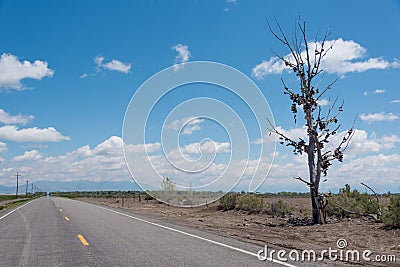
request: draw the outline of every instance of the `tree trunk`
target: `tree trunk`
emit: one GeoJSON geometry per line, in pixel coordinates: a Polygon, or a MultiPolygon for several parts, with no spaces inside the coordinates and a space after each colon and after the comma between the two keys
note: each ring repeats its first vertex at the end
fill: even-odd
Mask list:
{"type": "MultiPolygon", "coordinates": [[[[305,111],[306,115],[305,118],[307,122],[308,131],[309,137],[308,154],[308,161],[310,184],[310,190],[312,209],[312,216],[314,224],[321,224],[322,220],[321,219],[321,206],[319,200],[318,192],[319,184],[319,179],[320,173],[317,172],[315,164],[315,150],[317,143],[316,136],[312,133],[313,129],[313,120],[312,111],[313,110],[309,109],[305,111]]],[[[319,166],[319,160],[317,160],[318,164],[319,166]]]]}
{"type": "Polygon", "coordinates": [[[321,213],[321,206],[319,201],[318,192],[316,192],[316,190],[312,188],[310,188],[311,199],[312,205],[312,212],[313,224],[322,224],[321,213]]]}

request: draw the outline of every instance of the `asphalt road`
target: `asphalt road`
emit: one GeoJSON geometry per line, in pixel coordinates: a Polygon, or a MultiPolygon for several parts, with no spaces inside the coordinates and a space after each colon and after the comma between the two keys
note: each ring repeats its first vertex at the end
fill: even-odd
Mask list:
{"type": "Polygon", "coordinates": [[[155,220],[124,212],[69,199],[43,197],[20,207],[9,215],[5,212],[0,213],[0,266],[299,266],[276,261],[260,261],[256,256],[261,247],[185,227],[165,223],[155,220]]]}

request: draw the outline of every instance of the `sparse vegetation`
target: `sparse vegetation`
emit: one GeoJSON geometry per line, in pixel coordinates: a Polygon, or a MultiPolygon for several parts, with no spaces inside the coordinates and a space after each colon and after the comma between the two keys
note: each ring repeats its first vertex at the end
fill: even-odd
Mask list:
{"type": "Polygon", "coordinates": [[[72,198],[72,199],[76,198],[80,198],[84,197],[89,198],[119,198],[117,197],[134,198],[139,197],[139,194],[143,195],[146,194],[140,191],[73,191],[71,192],[51,192],[50,195],[52,196],[59,197],[72,198]]]}
{"type": "Polygon", "coordinates": [[[263,210],[265,206],[264,199],[263,197],[260,197],[254,194],[239,194],[241,195],[237,195],[236,204],[236,209],[240,210],[247,211],[254,213],[258,213],[262,211],[263,210]]]}
{"type": "Polygon", "coordinates": [[[390,201],[386,211],[384,211],[382,217],[382,221],[388,229],[389,228],[400,228],[400,195],[393,195],[390,197],[390,201]]]}
{"type": "Polygon", "coordinates": [[[361,193],[355,189],[351,190],[350,185],[346,184],[344,188],[340,189],[339,194],[332,196],[328,203],[326,210],[328,216],[334,216],[340,218],[349,217],[354,218],[364,216],[368,216],[370,217],[374,215],[378,218],[379,210],[379,206],[376,199],[372,196],[366,193],[361,193]]]}
{"type": "Polygon", "coordinates": [[[237,198],[239,194],[234,192],[230,192],[222,197],[219,201],[220,203],[218,207],[221,210],[225,211],[232,210],[236,208],[237,200],[237,198]]]}
{"type": "MultiPolygon", "coordinates": [[[[265,212],[272,215],[277,216],[284,216],[292,214],[294,208],[286,202],[281,199],[275,201],[267,206],[265,201],[266,197],[265,195],[259,195],[251,193],[240,193],[230,192],[220,199],[218,208],[224,211],[236,209],[237,210],[247,211],[252,213],[256,213],[265,212]]],[[[272,198],[278,196],[282,196],[282,194],[268,194],[272,198]]]]}
{"type": "Polygon", "coordinates": [[[271,215],[284,217],[285,216],[292,214],[294,210],[294,207],[290,206],[288,203],[283,201],[284,200],[279,199],[278,201],[271,203],[270,208],[271,215]]]}

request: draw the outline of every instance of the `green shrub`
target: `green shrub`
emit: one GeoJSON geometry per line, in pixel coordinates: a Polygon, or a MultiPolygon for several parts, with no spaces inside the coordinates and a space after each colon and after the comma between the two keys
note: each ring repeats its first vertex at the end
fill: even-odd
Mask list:
{"type": "Polygon", "coordinates": [[[230,192],[222,197],[219,201],[219,205],[218,207],[219,209],[224,211],[231,210],[236,208],[237,200],[239,194],[234,192],[230,192]]]}
{"type": "Polygon", "coordinates": [[[362,214],[378,214],[379,210],[377,200],[372,196],[366,193],[361,193],[355,189],[351,190],[350,185],[346,184],[345,187],[340,189],[338,195],[333,195],[331,199],[328,200],[328,204],[326,210],[328,216],[345,217],[358,217],[362,214]],[[355,213],[349,213],[342,210],[345,209],[355,213]]]}
{"type": "Polygon", "coordinates": [[[390,197],[390,202],[388,206],[387,210],[384,211],[382,217],[382,222],[384,223],[386,227],[395,228],[400,228],[400,195],[394,195],[390,197]]]}
{"type": "Polygon", "coordinates": [[[265,205],[262,197],[258,197],[257,195],[253,194],[242,194],[237,196],[236,203],[236,209],[258,213],[263,210],[265,205]]]}
{"type": "Polygon", "coordinates": [[[279,200],[273,203],[271,203],[271,214],[275,216],[284,216],[292,214],[293,210],[294,212],[294,207],[291,206],[287,203],[279,199],[279,200]]]}

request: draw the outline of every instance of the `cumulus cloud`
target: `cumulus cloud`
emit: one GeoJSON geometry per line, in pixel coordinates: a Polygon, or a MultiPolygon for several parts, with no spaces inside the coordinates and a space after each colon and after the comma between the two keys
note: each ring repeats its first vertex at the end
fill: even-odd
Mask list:
{"type": "Polygon", "coordinates": [[[130,145],[126,145],[125,148],[125,152],[128,153],[137,154],[152,153],[159,151],[161,148],[161,143],[157,142],[155,143],[140,144],[130,145]]]}
{"type": "Polygon", "coordinates": [[[0,142],[0,154],[1,152],[5,152],[9,149],[7,149],[7,144],[3,142],[0,142]]]}
{"type": "Polygon", "coordinates": [[[34,118],[34,116],[33,115],[29,115],[27,116],[19,114],[17,115],[11,115],[2,109],[0,109],[0,123],[9,124],[19,124],[24,125],[30,123],[34,118]]]}
{"type": "MultiPolygon", "coordinates": [[[[28,151],[10,161],[3,162],[0,176],[5,178],[1,182],[11,185],[14,183],[13,172],[17,170],[23,173],[29,173],[31,180],[40,180],[77,181],[81,180],[102,181],[124,181],[132,179],[126,167],[122,151],[122,137],[112,136],[92,148],[87,145],[61,155],[45,157],[39,152],[35,150],[28,151]],[[57,178],[52,174],[56,168],[57,178]]],[[[321,190],[335,190],[347,183],[356,185],[363,181],[374,187],[380,192],[397,190],[398,186],[400,155],[394,153],[400,138],[396,135],[391,135],[378,137],[363,130],[357,130],[346,153],[343,164],[334,163],[328,174],[328,182],[321,184],[321,190]],[[355,154],[351,157],[346,157],[347,154],[355,154]],[[383,183],[381,177],[386,177],[383,183]]],[[[271,191],[296,190],[307,190],[302,183],[296,183],[291,177],[299,175],[307,178],[308,169],[302,157],[292,156],[290,149],[281,148],[288,153],[280,152],[273,164],[269,178],[264,182],[263,190],[271,191]]],[[[248,161],[244,158],[244,161],[231,161],[232,168],[227,168],[227,163],[212,163],[205,173],[194,174],[191,186],[213,180],[226,170],[229,176],[233,179],[239,178],[243,174],[242,163],[248,163],[243,180],[250,179],[257,168],[269,169],[269,161],[263,161],[260,166],[257,159],[248,161]]],[[[183,174],[173,168],[163,154],[155,154],[150,156],[154,168],[158,170],[160,175],[165,175],[172,178],[179,183],[187,180],[187,174],[183,174]]],[[[190,144],[182,149],[194,154],[201,148],[203,153],[214,153],[215,144],[207,142],[190,144]]],[[[151,144],[128,146],[135,152],[142,153],[145,146],[153,152],[160,151],[160,142],[151,144]]],[[[190,169],[199,169],[205,164],[199,161],[190,162],[181,157],[182,161],[173,161],[180,166],[190,169]]],[[[153,169],[138,168],[133,174],[142,177],[154,177],[153,169]]],[[[217,150],[222,153],[228,152],[230,148],[228,143],[217,143],[217,150]]],[[[303,133],[303,128],[296,128],[285,131],[294,137],[303,133]]],[[[144,154],[134,156],[133,160],[141,161],[148,156],[144,154]]]]}
{"type": "MultiPolygon", "coordinates": [[[[307,127],[305,126],[302,127],[292,128],[288,130],[284,129],[282,126],[278,126],[277,125],[276,130],[289,138],[293,140],[298,140],[299,138],[306,139],[307,137],[307,127]]],[[[264,143],[267,144],[276,141],[280,141],[278,135],[270,134],[268,133],[262,138],[255,140],[257,141],[251,142],[254,144],[260,144],[264,143]]]]}
{"type": "MultiPolygon", "coordinates": [[[[95,181],[123,181],[132,180],[126,166],[122,151],[122,138],[113,136],[99,144],[93,148],[87,145],[81,147],[75,150],[60,155],[44,157],[38,150],[27,151],[21,155],[17,156],[12,160],[3,163],[4,168],[0,172],[0,177],[6,175],[13,177],[9,175],[9,171],[17,169],[22,173],[29,173],[30,180],[47,180],[70,181],[88,180],[95,181]],[[54,170],[57,170],[57,175],[54,177],[54,170]]],[[[8,182],[6,178],[5,183],[13,184],[13,178],[10,178],[8,182]]]]}
{"type": "Polygon", "coordinates": [[[378,112],[380,113],[375,113],[361,114],[360,116],[361,120],[366,122],[366,123],[370,124],[374,122],[383,122],[381,121],[391,122],[396,120],[400,118],[396,115],[392,113],[378,112]]]}
{"type": "MultiPolygon", "coordinates": [[[[102,69],[106,69],[112,71],[116,71],[124,73],[129,73],[131,68],[131,64],[129,63],[124,63],[118,60],[114,59],[113,59],[109,62],[104,62],[105,58],[100,56],[98,56],[94,58],[94,61],[99,68],[102,69]]],[[[80,77],[83,78],[89,76],[89,74],[84,74],[80,77]]]]}
{"type": "Polygon", "coordinates": [[[330,104],[329,100],[325,99],[320,99],[322,100],[318,100],[317,102],[319,106],[328,106],[330,104]]]}
{"type": "MultiPolygon", "coordinates": [[[[325,43],[327,47],[333,45],[333,49],[327,53],[321,64],[322,69],[328,73],[332,74],[335,73],[341,75],[352,72],[364,72],[373,69],[379,69],[396,68],[400,67],[400,63],[396,58],[394,61],[390,62],[380,57],[367,58],[367,49],[363,47],[359,44],[351,40],[347,41],[340,38],[336,40],[330,40],[325,43]]],[[[270,74],[282,74],[285,70],[290,71],[290,68],[286,66],[278,57],[273,57],[255,66],[252,71],[252,75],[257,79],[261,79],[270,74]]],[[[312,56],[317,46],[320,47],[321,43],[319,42],[309,42],[309,50],[312,56]]],[[[294,62],[293,56],[289,54],[284,57],[293,62],[294,62]]],[[[306,58],[306,51],[302,51],[303,58],[306,58]]]]}
{"type": "MultiPolygon", "coordinates": [[[[353,158],[359,155],[363,155],[366,153],[378,153],[388,150],[396,148],[396,144],[400,142],[400,137],[394,134],[392,135],[385,135],[378,138],[375,133],[369,135],[365,130],[355,129],[354,134],[345,153],[345,157],[353,158]]],[[[329,144],[328,147],[333,145],[339,143],[346,134],[346,131],[342,131],[336,135],[332,139],[332,144],[329,144]]]]}
{"type": "MultiPolygon", "coordinates": [[[[365,130],[358,129],[354,129],[354,134],[350,142],[345,154],[351,157],[354,157],[360,154],[374,152],[382,152],[382,151],[396,148],[396,144],[400,142],[400,137],[396,135],[392,135],[384,136],[378,138],[375,133],[369,135],[365,130]]],[[[283,134],[289,138],[296,141],[300,138],[304,140],[308,140],[307,131],[306,126],[294,128],[287,130],[280,126],[276,126],[277,131],[283,134]]],[[[331,136],[330,141],[326,146],[326,150],[332,150],[336,148],[335,146],[340,143],[344,136],[347,135],[347,130],[339,131],[336,135],[331,136]]],[[[272,137],[267,134],[263,138],[253,142],[255,144],[267,143],[273,141],[272,137]]],[[[280,140],[276,138],[276,142],[279,142],[280,140]]]]}
{"type": "Polygon", "coordinates": [[[50,127],[41,129],[36,127],[30,128],[19,129],[18,127],[11,125],[8,125],[0,127],[0,139],[7,140],[15,142],[57,142],[66,140],[70,140],[70,137],[63,135],[54,128],[50,127]]]}
{"type": "Polygon", "coordinates": [[[392,100],[391,103],[400,103],[400,99],[395,99],[397,100],[392,100]]]}
{"type": "Polygon", "coordinates": [[[181,130],[181,134],[184,135],[189,135],[196,131],[198,131],[202,129],[200,125],[201,124],[205,121],[204,119],[193,117],[187,117],[180,120],[176,120],[166,126],[167,129],[171,129],[176,131],[181,130]]]}
{"type": "Polygon", "coordinates": [[[185,63],[189,60],[190,56],[190,52],[187,45],[177,44],[176,44],[172,49],[177,52],[178,52],[178,54],[175,58],[174,70],[176,71],[180,68],[184,66],[185,63]]]}
{"type": "Polygon", "coordinates": [[[50,77],[54,75],[54,70],[48,68],[48,63],[40,60],[36,60],[32,63],[25,60],[21,61],[14,55],[7,53],[3,53],[0,57],[0,87],[14,89],[18,90],[22,90],[23,88],[21,80],[28,78],[39,80],[45,77],[50,77]]]}
{"type": "Polygon", "coordinates": [[[201,143],[193,143],[186,145],[182,148],[181,149],[182,153],[194,154],[207,153],[226,153],[230,152],[230,143],[224,142],[216,142],[209,140],[201,143]]]}
{"type": "Polygon", "coordinates": [[[14,157],[13,161],[23,161],[34,160],[38,160],[42,158],[42,156],[39,151],[35,150],[30,150],[32,151],[28,151],[24,152],[24,154],[14,157]]]}

